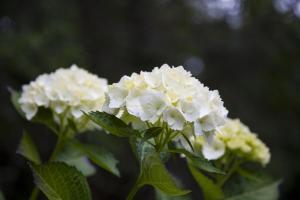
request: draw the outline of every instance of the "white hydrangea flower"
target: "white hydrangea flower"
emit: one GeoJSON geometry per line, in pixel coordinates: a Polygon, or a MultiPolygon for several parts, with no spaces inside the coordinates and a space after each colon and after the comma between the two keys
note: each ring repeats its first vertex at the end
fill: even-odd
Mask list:
{"type": "Polygon", "coordinates": [[[202,151],[203,154],[206,159],[210,160],[214,160],[218,159],[224,155],[225,151],[225,145],[222,141],[217,138],[215,138],[210,144],[204,140],[203,142],[202,151]]]}
{"type": "Polygon", "coordinates": [[[30,120],[36,115],[40,107],[48,108],[52,110],[54,115],[54,119],[59,123],[57,120],[59,115],[63,113],[68,117],[76,121],[82,121],[82,111],[102,110],[101,109],[105,100],[105,93],[107,90],[107,80],[90,73],[83,69],[78,68],[76,65],[72,65],[69,69],[59,69],[52,73],[40,75],[36,80],[31,82],[27,85],[23,86],[21,95],[19,102],[24,113],[27,119],[30,120]]]}
{"type": "Polygon", "coordinates": [[[204,132],[212,132],[218,127],[222,125],[227,115],[227,111],[224,107],[218,91],[211,91],[181,66],[177,67],[171,67],[164,63],[160,68],[156,67],[150,72],[146,72],[134,73],[130,76],[123,76],[120,81],[109,86],[105,103],[103,110],[108,113],[117,115],[122,110],[127,114],[131,115],[145,123],[149,123],[156,126],[161,126],[165,123],[168,124],[169,128],[175,130],[180,131],[184,130],[187,126],[191,126],[193,130],[193,134],[200,135],[204,132]]]}
{"type": "Polygon", "coordinates": [[[204,138],[200,136],[193,140],[194,146],[200,145],[203,154],[207,159],[212,160],[216,160],[222,158],[226,152],[231,152],[240,157],[244,159],[252,161],[261,163],[262,165],[266,165],[270,160],[271,155],[268,148],[257,136],[257,135],[251,132],[248,127],[243,124],[237,119],[233,120],[228,118],[224,126],[220,128],[218,132],[214,135],[214,139],[212,140],[212,144],[208,144],[204,138]]]}

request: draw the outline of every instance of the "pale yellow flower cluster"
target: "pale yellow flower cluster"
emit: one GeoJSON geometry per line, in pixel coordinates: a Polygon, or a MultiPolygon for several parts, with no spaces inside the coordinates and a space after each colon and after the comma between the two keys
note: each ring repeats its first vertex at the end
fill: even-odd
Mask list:
{"type": "Polygon", "coordinates": [[[221,158],[226,152],[230,152],[243,159],[255,162],[258,162],[265,166],[270,160],[270,153],[268,148],[257,136],[257,135],[251,132],[248,127],[243,124],[238,119],[232,120],[234,119],[228,119],[225,125],[219,129],[219,131],[215,135],[214,139],[209,144],[207,141],[200,137],[197,138],[193,141],[196,146],[199,145],[202,147],[202,153],[207,159],[214,160],[221,158]]]}
{"type": "Polygon", "coordinates": [[[128,114],[134,118],[147,123],[155,124],[163,122],[168,124],[169,128],[175,130],[181,130],[185,129],[187,125],[192,126],[195,134],[200,135],[204,132],[212,132],[218,127],[223,124],[228,112],[224,107],[218,91],[211,91],[195,78],[181,66],[177,67],[171,67],[165,64],[163,66],[154,68],[151,72],[141,72],[140,74],[134,73],[130,76],[123,76],[120,81],[109,86],[107,94],[107,100],[103,110],[109,113],[114,114],[122,118],[122,113],[128,114]]]}
{"type": "Polygon", "coordinates": [[[69,69],[59,69],[52,73],[48,74],[43,74],[37,77],[37,79],[23,86],[21,96],[19,100],[22,110],[25,114],[26,118],[30,120],[35,116],[41,107],[52,109],[56,121],[59,123],[58,116],[64,113],[64,115],[76,121],[80,119],[83,115],[82,111],[92,111],[101,109],[105,100],[105,93],[107,90],[107,80],[94,75],[83,69],[78,68],[76,65],[72,65],[69,69]]]}

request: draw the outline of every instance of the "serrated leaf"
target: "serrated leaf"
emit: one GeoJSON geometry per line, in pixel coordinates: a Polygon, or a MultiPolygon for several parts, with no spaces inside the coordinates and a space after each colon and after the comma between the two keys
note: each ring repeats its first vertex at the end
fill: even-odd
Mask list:
{"type": "Polygon", "coordinates": [[[31,163],[30,165],[33,172],[35,183],[40,190],[46,195],[49,200],[91,200],[91,195],[89,187],[87,182],[85,178],[76,168],[61,162],[51,162],[46,164],[38,165],[31,163]]]}
{"type": "Polygon", "coordinates": [[[61,161],[66,163],[69,165],[73,166],[78,170],[85,176],[90,176],[96,173],[96,168],[91,164],[86,155],[85,155],[80,151],[75,148],[71,145],[65,145],[64,151],[61,152],[58,156],[56,160],[59,161],[61,161]]]}
{"type": "Polygon", "coordinates": [[[226,198],[226,200],[254,200],[252,199],[259,200],[276,200],[279,198],[279,194],[278,187],[281,182],[282,181],[273,181],[275,182],[270,182],[265,184],[265,185],[249,190],[243,192],[239,194],[226,198]]]}
{"type": "Polygon", "coordinates": [[[202,156],[201,155],[196,155],[184,149],[179,149],[171,148],[173,149],[169,149],[168,152],[182,154],[184,154],[187,158],[190,164],[191,164],[196,167],[208,172],[215,173],[223,174],[225,173],[221,170],[213,166],[213,164],[202,156]]]}
{"type": "Polygon", "coordinates": [[[41,160],[39,154],[35,145],[29,134],[25,130],[24,132],[21,139],[20,143],[17,150],[17,153],[23,156],[27,159],[37,164],[40,164],[41,162],[41,160]]]}
{"type": "Polygon", "coordinates": [[[18,92],[12,89],[13,88],[8,88],[9,91],[11,95],[11,101],[13,105],[16,110],[20,115],[21,116],[24,118],[25,118],[24,112],[22,110],[18,101],[21,95],[20,96],[20,92],[18,92]]]}
{"type": "Polygon", "coordinates": [[[58,134],[58,125],[55,123],[52,111],[49,109],[41,107],[40,106],[36,115],[35,115],[31,121],[38,123],[40,123],[46,126],[51,129],[51,130],[57,134],[58,134]]]}
{"type": "Polygon", "coordinates": [[[210,179],[199,171],[194,167],[192,165],[188,164],[189,169],[194,178],[199,186],[201,188],[204,195],[204,199],[211,200],[220,200],[224,199],[224,194],[221,188],[218,186],[210,179]]]}
{"type": "Polygon", "coordinates": [[[153,150],[151,148],[147,148],[147,150],[145,149],[143,157],[141,164],[140,175],[137,182],[137,186],[138,188],[143,186],[144,185],[151,185],[158,189],[164,193],[171,196],[177,196],[184,195],[190,192],[189,190],[185,190],[178,187],[173,179],[161,161],[158,154],[153,150]]]}
{"type": "Polygon", "coordinates": [[[163,129],[160,127],[152,127],[144,131],[144,135],[142,139],[142,142],[144,142],[152,138],[157,137],[161,132],[162,134],[163,129]]]}
{"type": "Polygon", "coordinates": [[[85,113],[89,118],[89,119],[93,121],[105,130],[110,133],[116,136],[121,137],[130,137],[135,136],[135,137],[139,136],[139,132],[133,129],[128,125],[118,118],[116,116],[108,114],[108,113],[96,111],[97,112],[91,112],[87,114],[85,113]]]}
{"type": "Polygon", "coordinates": [[[117,167],[115,166],[118,164],[118,160],[116,160],[113,154],[106,150],[97,146],[93,145],[88,145],[80,143],[76,141],[72,141],[71,144],[76,148],[89,157],[89,159],[100,167],[117,176],[120,177],[120,173],[117,167]]]}

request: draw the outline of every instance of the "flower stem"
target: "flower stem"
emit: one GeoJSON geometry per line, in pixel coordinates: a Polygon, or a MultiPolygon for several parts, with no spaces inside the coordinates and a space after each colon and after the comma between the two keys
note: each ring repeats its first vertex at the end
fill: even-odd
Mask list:
{"type": "Polygon", "coordinates": [[[140,187],[138,183],[138,181],[137,181],[131,190],[129,194],[126,199],[127,200],[133,200],[133,199],[140,187]]]}
{"type": "MultiPolygon", "coordinates": [[[[56,158],[58,154],[61,150],[64,144],[65,140],[65,136],[67,132],[67,130],[64,130],[63,124],[64,120],[65,119],[61,118],[61,122],[62,124],[60,128],[59,134],[58,135],[58,139],[55,146],[53,151],[50,156],[49,161],[54,161],[56,158]]],[[[36,200],[38,198],[40,190],[39,192],[39,190],[36,185],[34,187],[31,193],[29,200],[36,200]]]]}
{"type": "Polygon", "coordinates": [[[235,159],[231,167],[224,177],[219,181],[218,181],[217,185],[221,187],[223,187],[223,186],[226,182],[239,167],[240,165],[240,161],[236,160],[235,159]]]}
{"type": "Polygon", "coordinates": [[[65,139],[63,135],[61,136],[59,136],[59,137],[56,144],[54,149],[50,157],[49,161],[54,161],[56,158],[58,154],[61,150],[64,144],[65,139]]]}
{"type": "Polygon", "coordinates": [[[39,189],[35,186],[31,193],[30,198],[29,196],[29,200],[36,200],[39,194],[39,189]]]}

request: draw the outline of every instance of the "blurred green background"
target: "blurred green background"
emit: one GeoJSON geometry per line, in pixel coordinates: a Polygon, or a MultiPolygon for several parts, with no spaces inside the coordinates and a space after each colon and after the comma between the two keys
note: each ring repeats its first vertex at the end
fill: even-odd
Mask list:
{"type": "MultiPolygon", "coordinates": [[[[41,73],[50,72],[60,67],[68,67],[74,63],[102,77],[108,78],[110,83],[118,81],[122,75],[143,70],[149,70],[164,63],[177,66],[182,65],[207,86],[213,89],[218,89],[232,118],[238,117],[263,139],[271,149],[272,157],[271,163],[267,166],[266,171],[274,176],[284,180],[281,188],[281,199],[300,199],[299,187],[300,181],[300,52],[300,2],[296,0],[138,0],[111,0],[107,1],[93,0],[78,1],[64,0],[1,0],[0,5],[0,126],[0,188],[9,200],[27,199],[33,185],[31,173],[23,158],[15,153],[19,140],[24,129],[31,132],[44,158],[49,155],[56,138],[45,128],[39,125],[33,125],[20,118],[14,110],[9,100],[8,86],[20,90],[22,85],[33,79],[41,73]]],[[[99,168],[97,175],[89,178],[94,199],[113,200],[124,199],[137,176],[138,166],[131,152],[126,140],[116,138],[97,132],[84,135],[82,139],[92,141],[111,150],[120,161],[119,165],[122,175],[121,180],[99,168]]],[[[183,183],[187,187],[193,189],[192,198],[201,200],[201,192],[191,178],[182,159],[170,162],[170,169],[183,183]]],[[[138,194],[137,199],[154,199],[152,189],[147,187],[138,194]]]]}

